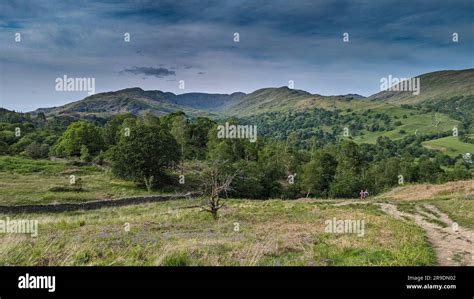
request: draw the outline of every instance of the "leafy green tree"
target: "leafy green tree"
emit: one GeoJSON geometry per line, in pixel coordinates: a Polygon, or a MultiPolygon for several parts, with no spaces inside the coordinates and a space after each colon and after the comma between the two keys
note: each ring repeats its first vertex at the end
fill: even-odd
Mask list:
{"type": "Polygon", "coordinates": [[[138,124],[131,128],[131,132],[130,136],[122,136],[118,144],[110,149],[110,158],[113,173],[119,177],[126,179],[130,179],[136,182],[144,182],[149,192],[153,185],[165,176],[165,170],[169,168],[174,167],[180,158],[178,145],[173,137],[167,129],[160,125],[146,126],[142,124],[138,124]]]}
{"type": "Polygon", "coordinates": [[[373,162],[370,166],[367,172],[367,181],[370,182],[371,192],[373,194],[381,192],[390,187],[398,185],[399,175],[403,175],[400,169],[400,158],[396,157],[392,157],[378,162],[373,162]]]}
{"type": "Polygon", "coordinates": [[[275,197],[280,195],[283,187],[281,182],[287,178],[288,167],[287,162],[289,158],[286,149],[286,145],[282,142],[269,142],[258,152],[258,162],[260,169],[261,174],[262,172],[261,184],[264,190],[263,197],[275,197]]]}
{"type": "Polygon", "coordinates": [[[38,138],[37,134],[33,133],[26,133],[26,134],[22,136],[19,140],[10,146],[10,153],[13,154],[19,154],[24,151],[26,150],[26,148],[34,142],[38,142],[38,138]]]}
{"type": "Polygon", "coordinates": [[[35,141],[34,141],[28,145],[25,150],[25,154],[29,157],[35,159],[41,158],[42,157],[41,146],[42,145],[35,141]]]}
{"type": "Polygon", "coordinates": [[[418,170],[418,166],[415,162],[413,158],[403,158],[399,166],[400,170],[400,174],[403,175],[404,183],[415,182],[419,181],[418,170]]]}
{"type": "Polygon", "coordinates": [[[137,121],[137,117],[130,113],[125,114],[116,116],[107,123],[104,128],[104,141],[107,148],[118,143],[120,139],[121,135],[125,135],[125,128],[129,128],[137,121]]]}
{"type": "Polygon", "coordinates": [[[307,195],[311,194],[319,196],[327,196],[329,192],[330,185],[334,179],[335,174],[337,165],[337,161],[333,156],[328,153],[319,150],[314,153],[312,159],[308,163],[304,165],[303,170],[302,177],[302,188],[306,191],[307,195]]]}
{"type": "Polygon", "coordinates": [[[213,121],[205,117],[198,117],[195,122],[190,124],[190,135],[189,146],[191,154],[191,157],[198,159],[205,159],[207,150],[209,130],[217,124],[213,121]]]}
{"type": "Polygon", "coordinates": [[[468,166],[462,161],[458,161],[454,167],[452,171],[448,172],[448,177],[447,179],[451,181],[462,180],[468,180],[472,178],[471,172],[469,170],[468,166]]]}
{"type": "Polygon", "coordinates": [[[71,124],[60,138],[54,148],[54,153],[59,156],[79,156],[81,153],[81,146],[86,146],[90,154],[94,155],[104,148],[104,144],[103,137],[100,130],[94,124],[83,121],[79,121],[71,124]]]}
{"type": "Polygon", "coordinates": [[[149,111],[145,112],[145,113],[143,117],[143,121],[145,125],[150,126],[154,125],[158,125],[160,121],[159,122],[159,118],[154,115],[149,111]]]}
{"type": "Polygon", "coordinates": [[[227,161],[231,163],[235,162],[245,157],[245,148],[243,144],[245,142],[250,142],[244,139],[239,139],[217,138],[217,125],[209,130],[208,140],[209,138],[208,146],[208,150],[207,159],[215,161],[213,160],[227,161]]]}
{"type": "Polygon", "coordinates": [[[188,141],[189,131],[188,123],[186,117],[183,115],[179,115],[173,119],[171,126],[171,133],[177,142],[181,150],[181,174],[182,174],[184,170],[185,148],[187,144],[188,141]]]}
{"type": "Polygon", "coordinates": [[[0,141],[0,154],[3,155],[7,155],[9,151],[9,147],[7,143],[1,140],[0,141]]]}
{"type": "Polygon", "coordinates": [[[356,197],[361,189],[367,188],[364,176],[364,160],[358,145],[351,141],[347,141],[340,145],[337,159],[338,163],[336,170],[335,179],[330,187],[330,196],[335,198],[342,197],[356,197]]]}
{"type": "Polygon", "coordinates": [[[419,162],[419,178],[420,182],[425,182],[434,183],[438,182],[438,180],[444,173],[444,172],[439,166],[436,162],[428,158],[422,158],[419,162]]]}
{"type": "Polygon", "coordinates": [[[15,135],[13,131],[11,130],[3,130],[1,131],[0,132],[0,141],[3,142],[9,146],[10,145],[14,144],[17,140],[17,138],[15,138],[15,135]]]}
{"type": "Polygon", "coordinates": [[[236,196],[246,198],[260,198],[265,197],[265,185],[263,182],[264,178],[264,174],[261,170],[257,162],[255,161],[240,160],[240,161],[235,163],[234,169],[239,169],[240,173],[234,178],[233,187],[231,192],[232,196],[236,196]]]}

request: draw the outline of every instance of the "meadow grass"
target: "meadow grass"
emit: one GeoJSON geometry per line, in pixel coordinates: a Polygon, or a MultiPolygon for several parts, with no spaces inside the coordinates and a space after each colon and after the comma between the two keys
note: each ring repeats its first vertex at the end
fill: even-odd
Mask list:
{"type": "Polygon", "coordinates": [[[464,143],[457,137],[451,136],[446,137],[423,142],[422,145],[426,147],[426,148],[438,150],[445,154],[453,157],[467,153],[474,154],[474,144],[464,143]]]}
{"type": "MultiPolygon", "coordinates": [[[[114,177],[109,173],[95,166],[87,165],[76,166],[72,162],[41,160],[34,160],[17,157],[0,157],[0,205],[48,204],[55,203],[71,203],[116,198],[149,194],[145,188],[140,188],[133,182],[118,179],[114,177]],[[79,178],[83,189],[78,191],[70,185],[71,174],[75,176],[76,182],[79,178]]],[[[153,190],[152,194],[161,193],[170,193],[162,190],[153,190]]]]}
{"type": "MultiPolygon", "coordinates": [[[[39,236],[35,238],[28,235],[14,234],[0,234],[0,265],[154,265],[173,266],[196,265],[416,265],[432,265],[436,263],[435,255],[421,228],[412,223],[397,220],[381,212],[377,206],[371,203],[362,205],[354,204],[334,206],[344,200],[268,200],[264,201],[227,199],[227,206],[220,211],[220,218],[214,222],[211,215],[196,208],[186,208],[198,204],[192,200],[179,200],[89,211],[32,214],[0,215],[0,220],[6,218],[35,219],[39,220],[39,236]],[[365,220],[365,235],[325,233],[325,222],[334,218],[341,220],[365,220]],[[124,229],[127,222],[131,230],[124,229]],[[237,223],[239,230],[234,231],[237,223]]],[[[7,205],[75,202],[147,194],[146,190],[138,188],[134,183],[116,179],[95,166],[78,166],[69,162],[0,157],[0,205],[7,205]],[[83,190],[78,192],[67,189],[71,173],[81,179],[83,190]]],[[[406,203],[406,209],[414,208],[406,203]]]]}
{"type": "Polygon", "coordinates": [[[469,228],[474,229],[474,199],[467,199],[461,196],[458,196],[453,198],[447,199],[437,199],[428,201],[442,211],[449,215],[449,217],[460,225],[469,228]]]}
{"type": "Polygon", "coordinates": [[[0,172],[8,172],[20,174],[34,173],[53,174],[57,174],[66,169],[69,163],[61,161],[37,160],[29,159],[20,157],[6,156],[0,156],[0,172]]]}
{"type": "Polygon", "coordinates": [[[197,203],[191,200],[180,200],[90,211],[79,211],[54,214],[1,215],[0,219],[6,218],[37,219],[39,223],[39,235],[35,238],[28,235],[12,234],[0,234],[0,265],[216,265],[401,265],[432,265],[436,263],[435,255],[426,238],[422,229],[413,224],[399,221],[383,213],[371,203],[362,207],[342,206],[338,207],[325,205],[312,200],[297,201],[277,200],[258,201],[226,199],[227,207],[221,210],[219,219],[214,221],[211,215],[196,208],[184,208],[197,203]],[[361,219],[365,221],[365,235],[360,237],[355,234],[325,233],[325,220],[340,219],[361,219]],[[125,223],[129,223],[129,232],[125,228],[125,223]],[[239,230],[235,230],[237,222],[239,230]]]}

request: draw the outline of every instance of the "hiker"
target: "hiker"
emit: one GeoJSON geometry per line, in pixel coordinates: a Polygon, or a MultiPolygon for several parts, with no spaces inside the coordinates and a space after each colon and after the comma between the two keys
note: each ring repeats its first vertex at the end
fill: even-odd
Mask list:
{"type": "Polygon", "coordinates": [[[360,198],[361,200],[365,199],[365,193],[362,189],[360,192],[360,198]]]}
{"type": "Polygon", "coordinates": [[[364,198],[368,198],[369,194],[368,190],[366,189],[364,193],[364,198]]]}

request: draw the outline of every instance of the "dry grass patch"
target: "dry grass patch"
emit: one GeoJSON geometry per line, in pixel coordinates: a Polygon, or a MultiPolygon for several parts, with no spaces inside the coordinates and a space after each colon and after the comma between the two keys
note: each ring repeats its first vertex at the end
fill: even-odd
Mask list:
{"type": "Polygon", "coordinates": [[[474,196],[474,180],[469,180],[463,181],[450,182],[438,185],[432,184],[425,184],[409,185],[395,188],[392,190],[377,197],[377,199],[409,200],[424,200],[442,197],[451,198],[455,196],[461,196],[459,197],[467,196],[471,197],[474,196]]]}

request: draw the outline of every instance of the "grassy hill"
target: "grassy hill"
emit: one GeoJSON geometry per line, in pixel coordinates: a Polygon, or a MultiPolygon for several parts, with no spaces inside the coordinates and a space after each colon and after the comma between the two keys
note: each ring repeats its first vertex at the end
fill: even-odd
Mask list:
{"type": "Polygon", "coordinates": [[[375,94],[367,98],[368,100],[377,101],[384,101],[399,105],[400,104],[416,104],[424,102],[433,102],[451,98],[457,96],[467,96],[474,95],[474,69],[466,69],[464,70],[454,70],[438,71],[417,76],[420,80],[420,85],[421,87],[419,95],[413,95],[412,92],[404,91],[383,91],[375,94]]]}
{"type": "Polygon", "coordinates": [[[445,154],[453,157],[467,153],[471,153],[471,155],[474,155],[474,144],[466,143],[460,141],[458,137],[449,136],[447,137],[441,138],[433,140],[423,142],[422,144],[427,148],[441,151],[445,154]]]}
{"type": "MultiPolygon", "coordinates": [[[[353,94],[334,96],[324,96],[286,87],[260,89],[248,94],[238,92],[231,94],[188,93],[177,95],[170,92],[164,92],[156,90],[145,91],[139,88],[129,88],[113,92],[101,93],[87,97],[85,99],[58,107],[37,109],[36,113],[41,111],[49,114],[86,113],[107,114],[117,114],[129,112],[142,116],[147,110],[156,115],[160,115],[182,110],[191,115],[203,115],[215,113],[221,113],[225,115],[245,116],[278,111],[301,111],[314,108],[320,108],[328,110],[343,109],[350,109],[354,111],[372,109],[379,107],[384,103],[389,103],[398,106],[402,104],[418,104],[424,102],[436,102],[453,99],[458,102],[467,99],[474,94],[474,68],[458,71],[442,71],[425,74],[418,76],[421,81],[421,93],[417,97],[410,92],[400,92],[384,91],[373,95],[368,98],[353,94]]],[[[458,103],[452,103],[457,107],[458,103]]]]}
{"type": "Polygon", "coordinates": [[[213,113],[218,112],[225,112],[233,105],[241,100],[246,94],[241,92],[236,92],[228,95],[226,94],[219,94],[197,93],[188,93],[177,95],[174,97],[172,97],[173,102],[178,105],[185,107],[189,107],[202,110],[208,111],[213,113]]]}
{"type": "Polygon", "coordinates": [[[164,92],[156,90],[145,91],[140,88],[129,88],[113,92],[100,93],[85,98],[79,101],[74,102],[58,107],[37,109],[33,114],[43,112],[48,115],[69,115],[73,114],[81,116],[90,115],[94,115],[98,117],[107,117],[130,112],[136,115],[143,115],[147,112],[159,116],[178,111],[182,111],[191,116],[205,116],[210,117],[215,116],[213,113],[228,106],[237,101],[245,94],[241,93],[234,93],[230,95],[222,94],[189,93],[178,95],[168,92],[164,92]]]}
{"type": "Polygon", "coordinates": [[[359,127],[351,137],[358,143],[375,143],[378,137],[385,136],[395,140],[412,134],[430,135],[448,132],[464,123],[467,131],[471,131],[469,123],[473,112],[472,107],[474,100],[474,68],[460,71],[441,71],[420,75],[421,85],[421,95],[415,96],[406,92],[393,92],[385,91],[366,98],[346,96],[329,96],[313,95],[304,91],[287,89],[287,87],[261,89],[245,96],[236,104],[230,107],[229,115],[235,115],[257,123],[262,127],[261,132],[268,132],[272,135],[289,135],[277,132],[285,128],[290,128],[294,131],[300,132],[301,137],[310,137],[317,130],[332,132],[340,131],[344,127],[359,127]],[[298,116],[305,118],[305,112],[316,108],[338,112],[337,116],[323,124],[317,120],[311,128],[311,123],[299,121],[298,116]],[[380,129],[370,129],[369,126],[377,127],[382,124],[371,117],[377,114],[385,114],[392,118],[392,123],[380,129]],[[278,126],[275,122],[285,121],[290,123],[284,126],[278,126]],[[346,117],[347,122],[338,118],[351,115],[355,117],[346,117]],[[357,125],[354,120],[363,125],[357,125]],[[290,112],[292,117],[286,116],[290,112]]]}
{"type": "Polygon", "coordinates": [[[260,89],[242,97],[238,102],[228,107],[228,110],[222,112],[226,113],[224,114],[242,117],[270,112],[301,111],[316,108],[320,108],[328,110],[343,109],[349,108],[356,109],[360,109],[364,107],[375,107],[379,104],[375,103],[362,104],[363,97],[355,94],[336,96],[324,96],[316,94],[311,94],[305,91],[292,89],[285,86],[277,88],[268,88],[260,89]]]}
{"type": "Polygon", "coordinates": [[[396,140],[412,135],[426,135],[445,134],[458,126],[460,122],[442,113],[427,113],[419,109],[410,109],[386,103],[377,103],[369,107],[355,109],[347,108],[342,111],[339,107],[335,110],[329,110],[317,108],[302,110],[268,112],[246,116],[240,119],[245,123],[257,125],[259,133],[262,136],[285,140],[291,134],[297,133],[300,141],[307,146],[311,146],[311,138],[333,140],[344,138],[343,132],[344,128],[349,128],[349,137],[357,143],[375,143],[378,137],[383,136],[396,140]]]}

